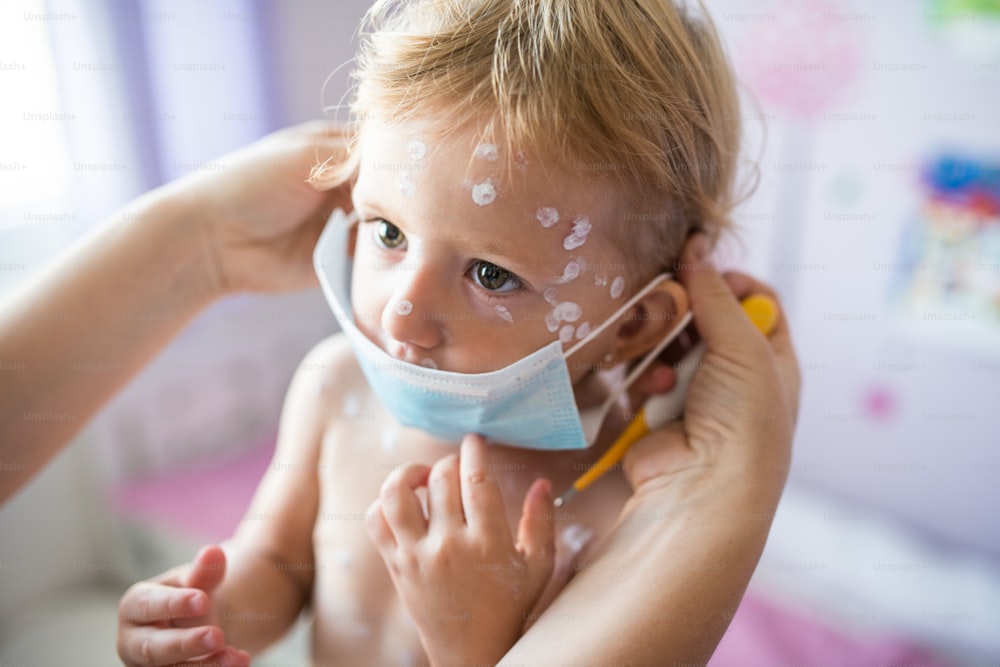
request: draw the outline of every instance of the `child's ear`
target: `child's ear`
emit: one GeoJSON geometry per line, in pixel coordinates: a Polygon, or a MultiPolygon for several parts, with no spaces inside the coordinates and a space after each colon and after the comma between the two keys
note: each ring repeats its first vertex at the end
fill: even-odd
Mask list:
{"type": "Polygon", "coordinates": [[[678,326],[689,307],[686,291],[680,283],[670,280],[663,280],[631,308],[623,318],[614,346],[613,357],[615,362],[632,360],[640,357],[653,348],[678,326]]]}

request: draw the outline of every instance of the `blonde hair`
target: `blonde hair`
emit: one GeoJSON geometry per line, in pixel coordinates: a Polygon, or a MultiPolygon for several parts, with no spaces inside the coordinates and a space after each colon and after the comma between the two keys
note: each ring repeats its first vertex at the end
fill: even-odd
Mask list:
{"type": "MultiPolygon", "coordinates": [[[[635,272],[645,275],[667,268],[676,260],[686,236],[693,230],[705,231],[714,239],[732,225],[729,215],[737,200],[735,189],[741,131],[739,105],[733,77],[712,23],[702,9],[698,16],[668,0],[379,0],[369,9],[363,25],[367,26],[355,71],[355,96],[351,108],[356,137],[370,119],[398,123],[433,113],[447,119],[447,127],[456,129],[478,124],[510,153],[523,147],[587,178],[610,179],[623,190],[620,221],[608,233],[625,252],[639,260],[635,272]]],[[[330,186],[350,179],[357,164],[356,150],[351,160],[316,171],[315,180],[330,186]]]]}

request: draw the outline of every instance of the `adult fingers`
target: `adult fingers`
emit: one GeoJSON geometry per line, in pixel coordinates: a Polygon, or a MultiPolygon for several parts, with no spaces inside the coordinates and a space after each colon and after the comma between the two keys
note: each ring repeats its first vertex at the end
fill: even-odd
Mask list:
{"type": "Polygon", "coordinates": [[[696,326],[700,336],[710,350],[722,355],[743,357],[758,354],[764,347],[762,338],[743,310],[729,286],[708,258],[708,239],[698,233],[687,241],[679,268],[679,276],[688,290],[696,326]]]}

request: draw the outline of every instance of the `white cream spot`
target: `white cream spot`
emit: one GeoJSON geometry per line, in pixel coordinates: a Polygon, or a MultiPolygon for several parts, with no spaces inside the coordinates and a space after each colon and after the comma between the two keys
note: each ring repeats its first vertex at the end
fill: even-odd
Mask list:
{"type": "Polygon", "coordinates": [[[560,320],[556,318],[555,314],[552,312],[550,312],[545,315],[545,323],[548,331],[553,333],[559,329],[560,320]]]}
{"type": "Polygon", "coordinates": [[[585,321],[577,327],[575,335],[576,339],[580,340],[586,337],[590,332],[590,323],[585,321]]]}
{"type": "Polygon", "coordinates": [[[607,274],[600,273],[595,275],[594,280],[594,285],[598,287],[603,287],[607,285],[608,281],[607,274]]]}
{"type": "Polygon", "coordinates": [[[557,289],[553,287],[550,287],[543,290],[543,299],[549,304],[554,306],[558,304],[558,293],[557,289]]]}
{"type": "Polygon", "coordinates": [[[483,159],[489,161],[496,161],[499,156],[498,150],[496,144],[486,143],[481,143],[475,147],[474,154],[476,158],[483,159]]]}
{"type": "Polygon", "coordinates": [[[486,206],[492,203],[496,198],[496,191],[492,181],[489,177],[486,181],[474,185],[472,189],[472,198],[475,203],[480,206],[486,206]]]}
{"type": "Polygon", "coordinates": [[[610,294],[613,299],[617,299],[621,297],[625,288],[625,280],[623,276],[618,276],[613,281],[610,288],[610,294]]]}
{"type": "Polygon", "coordinates": [[[411,159],[415,161],[421,161],[426,155],[427,151],[427,147],[424,142],[417,140],[412,140],[408,142],[407,147],[408,153],[411,159]]]}
{"type": "Polygon", "coordinates": [[[561,342],[565,344],[570,342],[573,338],[575,328],[571,325],[567,324],[559,330],[559,337],[561,342]]]}
{"type": "Polygon", "coordinates": [[[578,258],[571,259],[564,268],[562,276],[558,282],[562,285],[578,278],[585,265],[583,258],[578,258]]]}
{"type": "Polygon", "coordinates": [[[433,369],[437,369],[438,367],[437,363],[433,359],[429,358],[426,358],[421,361],[421,365],[428,368],[433,369]]]}
{"type": "Polygon", "coordinates": [[[560,536],[562,542],[574,555],[583,550],[593,537],[593,532],[580,524],[571,524],[563,530],[560,536]]]}
{"type": "Polygon", "coordinates": [[[495,310],[500,317],[509,323],[513,323],[513,317],[506,306],[499,304],[495,306],[495,310]]]}
{"type": "Polygon", "coordinates": [[[572,250],[580,247],[585,243],[592,227],[588,217],[583,215],[579,215],[574,218],[571,234],[564,238],[563,247],[567,250],[572,250]]]}
{"type": "Polygon", "coordinates": [[[361,402],[359,395],[354,391],[348,391],[344,397],[342,411],[344,415],[356,415],[360,412],[361,402]]]}
{"type": "Polygon", "coordinates": [[[546,228],[552,227],[559,222],[559,213],[555,208],[549,207],[542,207],[537,210],[536,214],[536,218],[541,225],[546,228]]]}
{"type": "Polygon", "coordinates": [[[413,197],[416,193],[417,188],[412,179],[412,175],[408,172],[402,172],[398,178],[397,184],[398,188],[403,195],[407,197],[413,197]]]}
{"type": "Polygon", "coordinates": [[[395,307],[395,311],[398,315],[403,316],[407,316],[411,313],[413,309],[413,305],[409,300],[403,299],[398,302],[395,307]]]}
{"type": "Polygon", "coordinates": [[[582,308],[576,303],[567,301],[561,303],[556,306],[553,312],[554,316],[560,321],[571,322],[577,321],[582,316],[582,308]]]}
{"type": "Polygon", "coordinates": [[[383,429],[380,435],[380,445],[383,452],[387,454],[391,454],[395,452],[397,444],[399,431],[393,427],[383,429]]]}
{"type": "Polygon", "coordinates": [[[337,563],[346,569],[350,569],[354,563],[353,555],[348,549],[340,549],[336,552],[335,557],[337,563]]]}

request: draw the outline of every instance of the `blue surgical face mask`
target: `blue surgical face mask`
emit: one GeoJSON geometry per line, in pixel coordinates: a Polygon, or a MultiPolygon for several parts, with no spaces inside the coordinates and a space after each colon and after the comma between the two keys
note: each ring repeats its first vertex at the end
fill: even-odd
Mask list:
{"type": "Polygon", "coordinates": [[[391,356],[355,327],[350,307],[350,277],[352,268],[348,253],[350,229],[357,219],[338,210],[332,215],[314,251],[314,266],[326,298],[354,350],[358,362],[369,384],[383,405],[403,425],[418,428],[436,437],[457,443],[468,433],[478,433],[496,442],[535,450],[562,450],[583,449],[593,444],[607,413],[629,385],[685,326],[692,316],[688,312],[674,330],[644,358],[614,390],[604,404],[581,415],[577,407],[566,359],[626,313],[631,306],[669,276],[661,274],[588,335],[564,353],[559,339],[499,370],[474,374],[445,371],[405,362],[391,356]]]}

